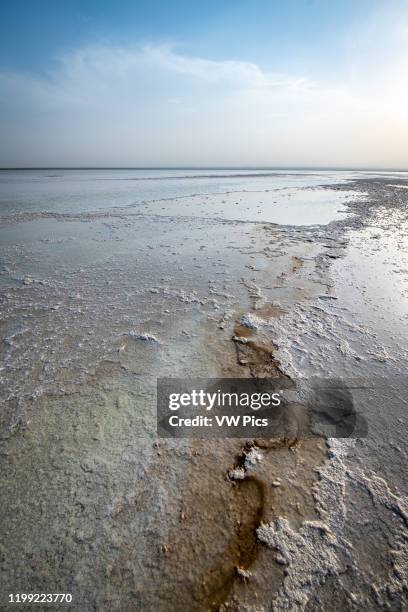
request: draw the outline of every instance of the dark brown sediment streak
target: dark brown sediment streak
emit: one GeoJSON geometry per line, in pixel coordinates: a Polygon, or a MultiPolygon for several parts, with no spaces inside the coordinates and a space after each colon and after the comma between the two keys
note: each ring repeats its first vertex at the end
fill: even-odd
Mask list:
{"type": "MultiPolygon", "coordinates": [[[[293,454],[300,441],[296,432],[292,435],[274,439],[261,439],[246,441],[237,455],[231,471],[240,470],[243,475],[240,479],[232,479],[230,492],[228,492],[229,502],[235,506],[235,513],[240,516],[236,523],[232,538],[226,545],[221,560],[202,575],[196,597],[200,602],[199,610],[212,610],[231,609],[231,602],[237,603],[237,593],[248,588],[252,578],[252,570],[264,553],[264,546],[257,537],[257,530],[280,512],[285,512],[285,495],[278,495],[278,488],[271,485],[272,475],[267,471],[261,476],[253,473],[246,464],[246,459],[251,450],[259,452],[273,464],[273,452],[293,454]]],[[[236,351],[237,364],[248,371],[250,376],[255,379],[272,378],[279,380],[286,386],[294,384],[290,378],[282,372],[280,364],[275,355],[276,347],[258,342],[256,338],[256,332],[238,323],[234,327],[234,334],[232,338],[236,351]]],[[[268,573],[272,572],[275,576],[274,582],[282,580],[283,572],[282,567],[270,557],[269,562],[268,573]]],[[[319,465],[323,460],[325,453],[320,441],[307,440],[309,446],[314,444],[318,447],[312,455],[319,465]]],[[[306,512],[313,513],[313,501],[310,493],[310,507],[306,512]]],[[[288,491],[286,502],[289,506],[291,495],[288,491]]],[[[294,410],[295,419],[299,417],[299,410],[294,410]]],[[[316,478],[309,473],[308,477],[312,482],[316,478]]],[[[273,587],[269,595],[272,599],[273,587]]],[[[310,472],[316,467],[312,464],[310,472]]],[[[252,601],[252,593],[248,596],[252,601]]],[[[300,412],[300,419],[304,415],[300,412]]]]}
{"type": "Polygon", "coordinates": [[[245,581],[247,573],[258,556],[259,549],[261,545],[256,536],[256,531],[265,518],[267,488],[264,482],[255,476],[249,476],[232,487],[236,489],[232,494],[233,500],[242,516],[237,522],[234,536],[227,545],[222,561],[203,576],[204,594],[202,601],[202,610],[218,610],[222,604],[226,602],[236,581],[245,581]]]}

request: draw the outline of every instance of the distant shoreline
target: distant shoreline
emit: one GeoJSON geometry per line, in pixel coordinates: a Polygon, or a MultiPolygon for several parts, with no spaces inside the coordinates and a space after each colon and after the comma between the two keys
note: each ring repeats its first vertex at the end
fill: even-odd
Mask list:
{"type": "Polygon", "coordinates": [[[408,172],[407,168],[358,167],[348,166],[252,166],[35,166],[11,167],[0,167],[0,171],[25,171],[29,170],[34,171],[65,170],[221,170],[248,170],[281,171],[289,170],[302,171],[350,171],[383,172],[408,172]]]}

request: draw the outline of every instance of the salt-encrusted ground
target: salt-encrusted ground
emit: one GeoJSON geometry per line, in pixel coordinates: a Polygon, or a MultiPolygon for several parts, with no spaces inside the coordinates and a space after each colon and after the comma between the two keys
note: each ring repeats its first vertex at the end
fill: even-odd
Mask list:
{"type": "MultiPolygon", "coordinates": [[[[402,180],[372,178],[331,186],[330,195],[342,210],[330,224],[306,226],[277,225],[265,222],[263,214],[273,202],[269,189],[263,194],[215,194],[178,203],[175,199],[145,205],[95,213],[55,214],[37,212],[5,215],[0,229],[3,266],[1,300],[2,364],[1,579],[3,596],[10,592],[73,592],[72,610],[253,610],[402,609],[406,608],[407,542],[405,376],[408,314],[406,236],[408,194],[397,186],[402,180]],[[155,381],[161,376],[288,376],[300,386],[312,375],[338,377],[353,383],[361,437],[349,440],[299,439],[242,441],[158,440],[155,434],[155,381]],[[236,341],[245,334],[250,343],[236,341]]],[[[323,189],[315,187],[310,197],[321,204],[323,189]]]]}

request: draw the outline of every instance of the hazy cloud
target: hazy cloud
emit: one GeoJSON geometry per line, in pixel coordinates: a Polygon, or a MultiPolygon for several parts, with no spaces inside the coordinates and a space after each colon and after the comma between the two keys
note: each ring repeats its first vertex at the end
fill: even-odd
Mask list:
{"type": "Polygon", "coordinates": [[[408,92],[408,52],[406,15],[391,18],[387,12],[387,19],[373,18],[357,33],[350,32],[345,44],[344,60],[340,70],[317,82],[304,75],[293,75],[264,70],[253,62],[226,60],[214,61],[180,52],[177,47],[166,45],[128,48],[103,45],[89,45],[64,56],[52,72],[40,75],[9,72],[0,73],[0,102],[2,109],[2,130],[6,138],[0,146],[0,163],[28,165],[125,164],[238,164],[385,165],[408,166],[408,117],[406,101],[408,92]],[[377,49],[373,42],[373,36],[382,43],[377,49]]]}

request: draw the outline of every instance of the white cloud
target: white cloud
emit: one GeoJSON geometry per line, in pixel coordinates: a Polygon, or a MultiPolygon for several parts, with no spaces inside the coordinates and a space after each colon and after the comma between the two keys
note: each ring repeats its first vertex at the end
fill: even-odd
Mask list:
{"type": "Polygon", "coordinates": [[[408,91],[408,45],[406,35],[408,21],[400,18],[384,24],[378,17],[346,42],[350,53],[346,55],[340,78],[333,75],[316,83],[305,75],[292,75],[263,70],[253,62],[229,60],[214,61],[181,53],[171,46],[156,46],[127,48],[102,45],[89,45],[63,57],[55,70],[44,76],[36,76],[15,72],[0,73],[0,102],[3,107],[3,128],[8,136],[6,145],[0,145],[0,163],[40,164],[232,164],[389,165],[408,166],[408,120],[406,106],[408,91]],[[374,55],[373,32],[385,44],[392,44],[392,53],[374,55]]]}
{"type": "MultiPolygon", "coordinates": [[[[119,97],[121,89],[144,88],[144,83],[138,80],[142,78],[151,85],[153,80],[160,81],[165,75],[174,77],[178,75],[185,77],[182,86],[188,88],[188,78],[192,88],[196,82],[209,86],[217,84],[226,90],[278,92],[286,91],[300,94],[313,86],[305,77],[263,72],[255,63],[239,61],[217,61],[182,55],[167,46],[151,46],[140,49],[130,49],[97,45],[85,47],[63,57],[60,62],[58,69],[45,76],[26,75],[21,73],[0,73],[0,83],[1,99],[14,107],[16,103],[41,109],[76,107],[82,104],[94,103],[102,92],[116,92],[119,97]]],[[[168,99],[179,100],[177,96],[168,99]]]]}
{"type": "Polygon", "coordinates": [[[209,60],[181,55],[177,53],[170,47],[148,47],[144,49],[145,56],[156,62],[159,67],[182,74],[189,75],[197,79],[203,80],[208,83],[221,83],[239,88],[248,88],[252,89],[263,88],[296,87],[305,83],[306,79],[277,73],[265,73],[255,64],[251,62],[225,60],[221,61],[209,60]]]}

